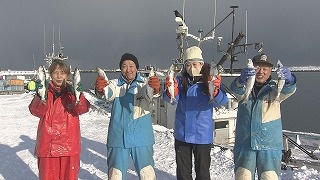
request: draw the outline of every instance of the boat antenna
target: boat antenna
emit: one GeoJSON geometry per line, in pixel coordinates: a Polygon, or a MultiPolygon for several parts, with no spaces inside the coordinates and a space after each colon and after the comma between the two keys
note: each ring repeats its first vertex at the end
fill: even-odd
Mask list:
{"type": "MultiPolygon", "coordinates": [[[[246,8],[245,15],[245,44],[248,44],[248,22],[247,24],[248,20],[248,12],[246,8]]],[[[247,54],[247,46],[245,46],[244,51],[245,54],[247,54]]]]}
{"type": "Polygon", "coordinates": [[[54,48],[54,25],[53,27],[53,40],[52,53],[52,58],[53,56],[55,51],[54,48]]]}
{"type": "Polygon", "coordinates": [[[45,36],[45,23],[44,26],[44,58],[46,54],[46,49],[45,36]]]}
{"type": "Polygon", "coordinates": [[[58,35],[59,45],[59,49],[61,49],[61,45],[60,32],[60,26],[59,24],[59,28],[58,31],[59,29],[58,35]]]}
{"type": "MultiPolygon", "coordinates": [[[[217,1],[215,0],[214,5],[214,16],[213,23],[213,27],[215,27],[216,23],[216,16],[217,12],[216,14],[217,8],[216,9],[217,5],[217,1]]],[[[215,28],[212,32],[212,36],[214,39],[215,33],[215,28]]]]}
{"type": "Polygon", "coordinates": [[[59,58],[63,59],[63,55],[64,57],[63,52],[63,48],[61,42],[60,28],[60,25],[59,27],[59,55],[58,53],[59,58]]]}
{"type": "MultiPolygon", "coordinates": [[[[233,64],[235,60],[234,48],[235,44],[233,43],[235,42],[231,42],[231,51],[230,56],[231,54],[231,58],[230,61],[231,59],[230,68],[232,74],[233,72],[233,64]]],[[[234,34],[235,18],[235,8],[237,8],[240,6],[230,6],[231,9],[232,7],[232,16],[233,14],[232,21],[232,41],[233,41],[234,38],[234,34]]]]}
{"type": "MultiPolygon", "coordinates": [[[[237,8],[240,6],[230,6],[231,9],[232,7],[232,11],[224,18],[216,25],[214,26],[212,30],[211,30],[204,36],[200,39],[199,44],[205,40],[206,40],[207,36],[211,34],[219,25],[223,22],[231,15],[233,15],[233,18],[235,13],[235,8],[237,8]]],[[[233,31],[232,29],[232,33],[233,35],[233,31]]]]}
{"type": "Polygon", "coordinates": [[[182,6],[183,10],[183,13],[182,11],[183,14],[182,13],[183,18],[184,22],[185,20],[185,0],[183,0],[183,8],[182,6]]]}

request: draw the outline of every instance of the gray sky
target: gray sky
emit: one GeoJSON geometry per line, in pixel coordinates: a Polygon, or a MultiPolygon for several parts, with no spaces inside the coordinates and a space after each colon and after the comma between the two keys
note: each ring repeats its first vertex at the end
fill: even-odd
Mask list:
{"type": "MultiPolygon", "coordinates": [[[[56,52],[58,48],[58,27],[61,27],[61,42],[65,48],[64,52],[72,66],[76,66],[82,69],[92,69],[99,67],[110,69],[118,68],[118,63],[122,54],[127,51],[134,54],[138,57],[141,67],[151,64],[161,68],[167,68],[178,55],[175,30],[176,26],[173,10],[178,9],[182,14],[183,0],[52,0],[1,0],[0,5],[0,50],[1,58],[0,69],[33,70],[33,54],[36,61],[36,66],[43,64],[44,52],[44,23],[46,27],[46,53],[52,52],[53,25],[55,29],[55,38],[56,52]]],[[[230,5],[239,5],[235,17],[235,37],[240,31],[245,32],[245,10],[248,9],[248,43],[263,42],[265,52],[269,54],[275,59],[281,59],[284,65],[291,66],[320,65],[318,57],[318,50],[320,39],[319,32],[320,26],[318,9],[320,5],[320,0],[243,0],[239,1],[231,0],[217,0],[217,23],[231,12],[230,5]]],[[[214,0],[186,0],[185,9],[185,18],[191,34],[198,35],[197,31],[202,28],[205,34],[213,28],[214,0]]],[[[224,46],[227,50],[226,44],[231,41],[231,28],[232,18],[230,17],[220,26],[216,30],[216,36],[223,36],[224,46]]],[[[217,62],[222,56],[221,52],[216,52],[215,43],[205,42],[202,47],[205,60],[209,62],[213,56],[217,62]]],[[[244,60],[255,55],[252,46],[250,52],[246,55],[239,55],[239,61],[234,65],[242,67],[244,60]]],[[[187,42],[189,46],[196,45],[196,42],[191,39],[187,42]]],[[[229,66],[229,61],[224,64],[224,68],[229,66]]],[[[244,43],[245,39],[240,42],[244,43]]]]}

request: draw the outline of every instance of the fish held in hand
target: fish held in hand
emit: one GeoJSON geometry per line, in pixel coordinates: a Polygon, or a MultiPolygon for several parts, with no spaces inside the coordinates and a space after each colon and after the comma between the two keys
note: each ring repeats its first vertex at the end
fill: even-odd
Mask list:
{"type": "Polygon", "coordinates": [[[46,92],[47,90],[45,86],[46,76],[46,74],[44,66],[41,65],[38,69],[37,76],[38,82],[39,80],[41,84],[41,88],[38,88],[37,91],[38,95],[39,95],[41,100],[44,101],[46,101],[46,92]]]}
{"type": "MultiPolygon", "coordinates": [[[[109,81],[107,76],[105,72],[100,68],[97,67],[96,70],[97,68],[97,72],[99,76],[104,77],[105,80],[108,81],[109,81]]],[[[104,90],[105,98],[108,98],[109,85],[108,85],[102,90],[104,90]]]]}
{"type": "Polygon", "coordinates": [[[216,87],[215,88],[214,81],[216,79],[216,75],[220,74],[219,73],[219,71],[216,64],[215,65],[214,61],[212,61],[210,67],[210,76],[212,77],[210,81],[209,82],[209,89],[210,97],[209,104],[213,102],[215,102],[214,92],[216,87]]]}
{"type": "MultiPolygon", "coordinates": [[[[147,84],[147,95],[150,100],[151,101],[153,97],[158,97],[161,95],[159,94],[154,94],[154,90],[153,88],[148,85],[150,84],[147,84]]],[[[153,67],[151,67],[151,69],[149,73],[148,78],[153,77],[151,76],[155,76],[155,72],[153,67]]]]}
{"type": "MultiPolygon", "coordinates": [[[[277,95],[275,99],[275,100],[279,101],[280,99],[280,95],[282,90],[285,83],[285,79],[279,74],[278,75],[277,90],[277,95]]],[[[283,65],[279,59],[277,62],[277,67],[278,69],[283,67],[283,65]]]]}
{"type": "MultiPolygon", "coordinates": [[[[250,76],[246,81],[245,84],[245,88],[244,99],[242,100],[242,104],[246,104],[247,103],[252,90],[255,82],[255,75],[252,75],[254,76],[250,76]]],[[[251,59],[248,59],[247,67],[250,68],[254,68],[254,67],[253,63],[251,59]]]]}
{"type": "Polygon", "coordinates": [[[168,90],[170,94],[171,98],[170,96],[170,103],[174,102],[175,101],[176,101],[174,94],[175,96],[174,78],[175,70],[174,72],[175,66],[172,64],[169,69],[168,72],[169,82],[171,82],[171,84],[168,88],[168,90]]]}
{"type": "Polygon", "coordinates": [[[78,92],[79,86],[80,81],[81,83],[81,78],[79,69],[77,68],[75,68],[73,75],[73,85],[75,94],[76,102],[77,103],[81,102],[80,101],[80,96],[81,92],[79,90],[78,92]]]}

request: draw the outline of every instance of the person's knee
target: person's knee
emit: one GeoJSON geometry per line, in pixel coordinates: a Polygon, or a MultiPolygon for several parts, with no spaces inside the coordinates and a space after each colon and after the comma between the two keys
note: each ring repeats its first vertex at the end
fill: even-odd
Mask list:
{"type": "Polygon", "coordinates": [[[238,180],[250,180],[252,179],[252,175],[251,171],[245,168],[241,167],[237,168],[237,169],[235,173],[235,179],[238,180]]]}
{"type": "Polygon", "coordinates": [[[261,180],[275,180],[279,179],[277,173],[274,171],[266,171],[262,172],[261,176],[261,180]]]}
{"type": "Polygon", "coordinates": [[[141,180],[156,180],[155,172],[152,166],[150,165],[149,165],[145,167],[140,170],[140,176],[141,180]]]}
{"type": "Polygon", "coordinates": [[[122,180],[122,172],[118,169],[111,167],[110,169],[109,167],[108,178],[110,180],[122,180]]]}

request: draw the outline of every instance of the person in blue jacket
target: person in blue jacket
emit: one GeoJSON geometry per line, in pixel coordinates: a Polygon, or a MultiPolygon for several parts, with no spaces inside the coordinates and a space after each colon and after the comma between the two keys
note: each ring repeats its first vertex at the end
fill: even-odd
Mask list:
{"type": "Polygon", "coordinates": [[[104,77],[98,76],[95,84],[95,88],[97,96],[113,102],[110,121],[108,129],[107,146],[108,179],[115,180],[124,180],[129,166],[131,156],[138,175],[141,180],[156,180],[155,176],[153,154],[153,146],[155,142],[154,138],[150,105],[152,102],[152,98],[159,96],[160,88],[160,81],[158,77],[154,76],[147,78],[141,76],[138,72],[139,65],[138,60],[133,54],[125,53],[121,58],[119,65],[121,70],[120,78],[107,81],[104,77]],[[105,86],[108,86],[108,92],[104,92],[105,86]],[[150,95],[150,87],[154,90],[150,95]]]}
{"type": "Polygon", "coordinates": [[[280,179],[281,162],[283,146],[282,125],[281,118],[280,103],[293,94],[296,90],[296,78],[287,67],[282,67],[277,69],[277,73],[280,78],[278,78],[286,81],[278,97],[278,80],[272,80],[271,74],[273,65],[270,57],[265,54],[260,54],[255,56],[252,60],[255,68],[244,68],[241,73],[242,74],[231,83],[231,89],[232,91],[239,101],[238,108],[236,127],[235,144],[234,148],[235,178],[237,180],[254,180],[256,169],[259,179],[270,180],[280,179]],[[244,97],[245,87],[245,83],[250,76],[255,76],[255,82],[247,103],[241,103],[244,97]]]}
{"type": "Polygon", "coordinates": [[[194,157],[194,164],[196,175],[196,180],[210,180],[210,164],[211,160],[210,153],[213,141],[213,133],[214,129],[213,116],[213,108],[226,104],[228,100],[226,93],[220,86],[221,82],[221,77],[217,75],[214,81],[210,81],[211,77],[210,76],[210,67],[207,63],[205,64],[202,57],[202,52],[200,48],[196,46],[194,46],[187,49],[184,54],[184,68],[181,76],[174,77],[174,92],[168,90],[172,84],[169,77],[166,78],[166,88],[163,94],[164,100],[169,103],[171,102],[171,93],[173,93],[176,100],[170,104],[177,104],[176,108],[174,130],[175,143],[176,163],[177,167],[176,174],[178,180],[192,180],[192,160],[193,162],[192,153],[194,157]],[[214,83],[215,87],[214,91],[215,101],[210,103],[209,83],[214,83]]]}

